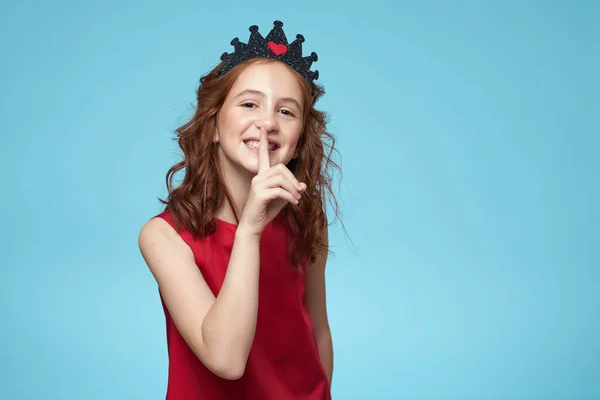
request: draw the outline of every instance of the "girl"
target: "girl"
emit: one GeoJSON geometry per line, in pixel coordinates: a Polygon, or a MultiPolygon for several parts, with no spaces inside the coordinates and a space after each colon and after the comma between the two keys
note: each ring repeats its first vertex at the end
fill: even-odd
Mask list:
{"type": "Polygon", "coordinates": [[[328,167],[338,167],[329,157],[333,148],[333,138],[326,130],[326,115],[313,107],[325,91],[312,80],[318,79],[318,71],[309,71],[317,56],[301,57],[302,35],[289,45],[278,20],[264,40],[253,25],[248,45],[233,39],[234,54],[224,53],[218,66],[200,79],[195,114],[189,122],[176,130],[184,158],[167,172],[168,200],[161,200],[166,209],[143,226],[139,234],[140,250],[157,283],[166,320],[169,363],[167,400],[200,399],[277,399],[329,399],[333,364],[332,343],[326,308],[325,271],[328,249],[325,189],[332,195],[337,217],[337,203],[333,195],[328,167]],[[176,189],[172,185],[174,174],[183,168],[186,172],[183,181],[176,189]],[[325,146],[331,150],[326,157],[325,146]]]}

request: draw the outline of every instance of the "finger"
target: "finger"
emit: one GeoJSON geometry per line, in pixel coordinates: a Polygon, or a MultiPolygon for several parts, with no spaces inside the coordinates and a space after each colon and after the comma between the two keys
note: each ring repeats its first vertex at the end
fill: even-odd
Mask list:
{"type": "Polygon", "coordinates": [[[297,188],[296,185],[285,176],[280,174],[281,175],[276,175],[265,179],[260,185],[260,189],[268,189],[273,188],[280,187],[286,190],[299,199],[301,196],[300,192],[297,188]]]}
{"type": "Polygon", "coordinates": [[[263,192],[264,199],[270,202],[277,199],[280,199],[293,204],[298,204],[299,200],[296,198],[289,192],[279,187],[274,188],[266,189],[263,192]]]}
{"type": "Polygon", "coordinates": [[[306,189],[306,185],[300,182],[290,170],[283,164],[278,164],[270,169],[266,175],[265,173],[265,180],[272,176],[281,175],[285,176],[288,179],[294,184],[297,190],[301,192],[306,189]]]}
{"type": "Polygon", "coordinates": [[[265,171],[270,168],[269,149],[267,137],[267,132],[264,127],[260,127],[259,149],[258,150],[259,156],[259,160],[258,173],[265,171]]]}

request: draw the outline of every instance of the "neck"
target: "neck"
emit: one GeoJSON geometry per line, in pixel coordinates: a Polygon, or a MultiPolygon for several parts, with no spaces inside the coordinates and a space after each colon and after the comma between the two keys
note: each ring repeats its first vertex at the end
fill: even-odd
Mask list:
{"type": "Polygon", "coordinates": [[[233,204],[229,204],[227,197],[223,204],[216,213],[215,217],[224,221],[236,224],[240,222],[236,220],[236,214],[240,219],[247,201],[253,176],[244,169],[238,168],[225,160],[224,156],[219,149],[219,164],[224,183],[232,198],[233,204]],[[235,213],[231,207],[235,207],[235,213]]]}

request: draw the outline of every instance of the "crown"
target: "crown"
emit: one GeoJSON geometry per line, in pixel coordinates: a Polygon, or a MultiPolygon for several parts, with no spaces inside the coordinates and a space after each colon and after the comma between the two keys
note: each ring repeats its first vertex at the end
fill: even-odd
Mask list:
{"type": "Polygon", "coordinates": [[[280,21],[274,21],[274,26],[265,39],[258,31],[258,26],[254,25],[249,28],[250,34],[248,44],[242,43],[237,37],[232,40],[230,45],[234,46],[234,53],[223,53],[220,59],[225,62],[222,67],[216,74],[219,76],[223,75],[237,65],[247,60],[255,58],[271,58],[283,62],[291,67],[301,75],[310,84],[320,76],[318,70],[310,71],[310,68],[313,62],[319,60],[317,55],[314,51],[308,57],[302,57],[302,44],[305,39],[301,34],[296,35],[296,39],[289,45],[285,35],[282,29],[283,23],[280,21]]]}

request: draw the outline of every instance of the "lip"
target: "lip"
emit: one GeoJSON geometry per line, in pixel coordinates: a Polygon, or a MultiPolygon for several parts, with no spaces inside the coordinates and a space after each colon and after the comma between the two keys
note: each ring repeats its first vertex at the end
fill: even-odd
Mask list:
{"type": "MultiPolygon", "coordinates": [[[[278,150],[281,146],[280,145],[277,141],[269,139],[268,141],[269,145],[275,145],[275,146],[274,150],[270,150],[270,151],[274,151],[278,150]]],[[[249,138],[243,139],[243,142],[252,141],[260,142],[260,139],[255,137],[251,137],[249,138]]],[[[259,149],[254,149],[247,146],[248,147],[253,150],[257,150],[259,149]]]]}

